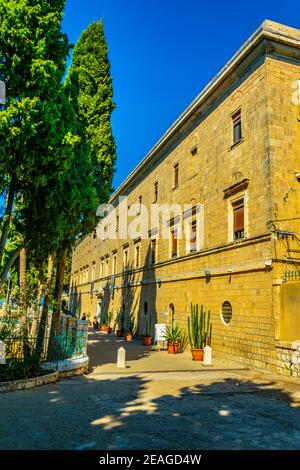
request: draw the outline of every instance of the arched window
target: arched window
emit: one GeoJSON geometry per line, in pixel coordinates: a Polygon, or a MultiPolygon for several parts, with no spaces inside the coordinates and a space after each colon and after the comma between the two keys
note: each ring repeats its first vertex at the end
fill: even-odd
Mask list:
{"type": "Polygon", "coordinates": [[[144,314],[147,315],[148,311],[148,304],[146,300],[144,303],[144,314]]]}
{"type": "Polygon", "coordinates": [[[230,303],[231,302],[225,301],[222,305],[222,319],[225,324],[229,324],[232,318],[232,307],[230,303]]]}

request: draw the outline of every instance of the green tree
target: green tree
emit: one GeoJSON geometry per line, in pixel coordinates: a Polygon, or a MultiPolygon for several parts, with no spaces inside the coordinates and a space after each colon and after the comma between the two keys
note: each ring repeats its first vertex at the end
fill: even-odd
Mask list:
{"type": "Polygon", "coordinates": [[[65,92],[75,112],[77,120],[77,129],[81,139],[75,164],[65,176],[67,189],[65,205],[63,197],[61,201],[66,209],[65,220],[65,235],[57,254],[55,296],[55,318],[53,324],[55,329],[58,328],[61,306],[61,299],[64,277],[65,264],[70,250],[78,236],[84,236],[94,229],[96,222],[96,209],[99,204],[108,200],[112,190],[112,182],[116,158],[116,148],[111,125],[111,116],[115,106],[113,102],[113,88],[108,55],[108,48],[104,32],[104,26],[102,20],[92,24],[83,32],[74,48],[72,60],[65,83],[65,92]]]}
{"type": "MultiPolygon", "coordinates": [[[[6,81],[7,93],[7,101],[0,114],[0,165],[2,172],[1,189],[6,197],[5,212],[3,217],[0,238],[0,267],[7,241],[12,217],[17,208],[16,199],[19,198],[20,206],[28,207],[32,190],[35,194],[49,191],[48,181],[59,177],[68,165],[67,153],[63,150],[71,144],[66,128],[61,124],[61,116],[65,106],[65,98],[62,83],[69,46],[66,35],[62,33],[61,28],[65,0],[0,0],[0,79],[6,81]]],[[[20,244],[27,243],[31,236],[35,235],[34,228],[26,232],[27,238],[20,239],[20,244]]],[[[8,267],[2,267],[0,277],[2,281],[8,267]]]]}

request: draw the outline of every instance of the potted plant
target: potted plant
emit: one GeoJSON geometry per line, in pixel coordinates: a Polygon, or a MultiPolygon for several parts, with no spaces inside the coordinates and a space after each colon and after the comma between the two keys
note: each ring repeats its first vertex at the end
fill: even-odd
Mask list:
{"type": "Polygon", "coordinates": [[[110,310],[110,312],[108,312],[108,324],[107,333],[110,334],[112,333],[112,329],[111,324],[113,316],[113,314],[110,310]]]}
{"type": "Polygon", "coordinates": [[[168,353],[171,354],[177,354],[179,351],[179,347],[182,335],[182,331],[178,324],[173,324],[172,326],[168,327],[166,327],[166,331],[165,338],[167,342],[168,346],[168,353]]]}
{"type": "Polygon", "coordinates": [[[145,328],[145,333],[146,334],[142,335],[142,341],[144,346],[150,346],[152,341],[151,330],[151,328],[148,319],[146,319],[145,328]]]}
{"type": "Polygon", "coordinates": [[[128,322],[124,336],[126,341],[132,341],[133,339],[133,330],[134,324],[131,318],[130,319],[128,322]]]}
{"type": "Polygon", "coordinates": [[[117,327],[116,332],[116,336],[121,337],[122,337],[124,332],[122,328],[124,318],[124,314],[120,311],[117,316],[116,321],[117,327]]]}
{"type": "Polygon", "coordinates": [[[204,310],[202,305],[199,313],[198,308],[198,304],[194,306],[191,303],[191,314],[188,320],[188,332],[189,342],[193,358],[193,360],[198,361],[203,361],[203,349],[207,344],[210,345],[211,339],[212,326],[210,322],[210,310],[207,314],[204,310]]]}

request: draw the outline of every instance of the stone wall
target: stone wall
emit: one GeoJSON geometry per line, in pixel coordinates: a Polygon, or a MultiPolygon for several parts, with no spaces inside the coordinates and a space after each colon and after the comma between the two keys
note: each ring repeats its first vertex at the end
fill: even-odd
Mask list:
{"type": "MultiPolygon", "coordinates": [[[[154,229],[147,218],[149,237],[139,239],[121,238],[101,240],[91,234],[75,247],[72,266],[71,304],[91,320],[100,310],[113,312],[115,320],[120,310],[134,319],[136,331],[142,334],[150,314],[152,327],[156,322],[170,323],[173,309],[176,322],[186,328],[191,303],[202,305],[211,311],[213,324],[213,348],[219,354],[246,364],[273,371],[278,369],[278,351],[275,347],[275,341],[280,339],[280,280],[288,263],[286,249],[283,242],[274,240],[270,220],[299,217],[300,186],[295,177],[295,172],[300,170],[300,136],[297,105],[292,102],[293,84],[299,77],[299,62],[287,46],[262,42],[237,64],[234,73],[228,74],[199,107],[189,124],[185,123],[180,131],[166,142],[165,147],[150,160],[140,165],[135,177],[122,188],[122,195],[127,197],[125,210],[129,212],[140,199],[150,211],[154,204],[154,184],[158,183],[158,204],[202,204],[204,208],[199,229],[203,235],[203,240],[195,253],[188,252],[185,239],[178,240],[178,256],[171,260],[169,240],[157,238],[156,265],[149,266],[150,240],[154,229]],[[236,188],[233,198],[245,197],[245,237],[241,240],[232,240],[231,198],[226,196],[232,187],[236,188]],[[235,146],[232,142],[232,114],[241,109],[243,138],[235,146]],[[231,302],[233,315],[229,324],[224,323],[221,313],[223,301],[231,302]],[[179,163],[179,185],[173,188],[173,167],[179,163]],[[114,255],[116,257],[115,290],[110,289],[114,255]],[[134,267],[135,248],[138,244],[140,248],[140,267],[134,267]],[[129,261],[127,269],[123,269],[124,249],[128,250],[129,261]],[[192,152],[196,145],[197,153],[192,152]]],[[[281,229],[300,231],[299,221],[279,225],[281,229]]],[[[277,27],[268,22],[268,27],[277,31],[277,27]]],[[[117,200],[112,199],[113,204],[118,208],[117,200]]]]}

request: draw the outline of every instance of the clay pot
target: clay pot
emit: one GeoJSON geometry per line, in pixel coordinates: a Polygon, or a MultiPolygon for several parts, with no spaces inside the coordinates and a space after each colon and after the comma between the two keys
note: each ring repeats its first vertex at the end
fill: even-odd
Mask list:
{"type": "Polygon", "coordinates": [[[122,337],[122,331],[120,330],[116,330],[116,336],[118,337],[122,337]]]}
{"type": "Polygon", "coordinates": [[[126,341],[132,341],[133,339],[133,334],[130,332],[125,332],[124,336],[126,341]]]}
{"type": "Polygon", "coordinates": [[[144,336],[142,339],[144,347],[145,346],[150,346],[151,344],[152,337],[150,336],[144,336]]]}
{"type": "Polygon", "coordinates": [[[107,333],[110,334],[112,333],[112,328],[110,327],[107,328],[107,333]]]}
{"type": "Polygon", "coordinates": [[[101,325],[100,331],[105,332],[107,332],[108,328],[108,325],[101,325]]]}
{"type": "Polygon", "coordinates": [[[203,349],[191,349],[192,355],[194,361],[203,361],[204,354],[203,349]]]}
{"type": "Polygon", "coordinates": [[[175,344],[168,343],[168,354],[178,354],[178,352],[179,344],[177,343],[173,343],[175,344]]]}

